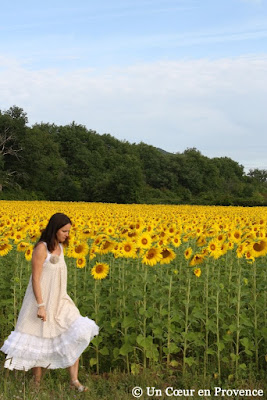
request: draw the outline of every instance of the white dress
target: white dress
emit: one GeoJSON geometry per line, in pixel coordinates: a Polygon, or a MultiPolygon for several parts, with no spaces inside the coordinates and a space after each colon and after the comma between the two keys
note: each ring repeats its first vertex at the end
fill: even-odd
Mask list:
{"type": "Polygon", "coordinates": [[[78,309],[67,293],[67,269],[64,257],[62,245],[59,257],[47,251],[48,254],[43,266],[41,277],[41,290],[47,313],[47,321],[43,322],[40,318],[37,318],[37,305],[32,286],[32,275],[29,282],[18,318],[16,326],[4,343],[1,349],[7,356],[4,366],[10,370],[17,369],[26,371],[34,367],[42,367],[51,369],[71,367],[86,348],[94,336],[98,335],[99,329],[95,322],[87,317],[82,317],[78,309]]]}

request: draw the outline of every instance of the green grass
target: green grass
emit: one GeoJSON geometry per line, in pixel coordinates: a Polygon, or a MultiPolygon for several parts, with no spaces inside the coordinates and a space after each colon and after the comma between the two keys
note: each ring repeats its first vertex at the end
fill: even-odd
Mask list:
{"type": "MultiPolygon", "coordinates": [[[[170,369],[162,370],[159,368],[143,370],[137,375],[128,374],[117,371],[97,375],[89,372],[84,369],[80,369],[80,378],[81,382],[89,387],[89,391],[85,393],[79,393],[69,388],[69,379],[67,370],[47,370],[44,375],[39,390],[36,390],[33,383],[31,371],[27,372],[19,371],[9,371],[1,367],[0,374],[0,400],[54,400],[84,399],[97,400],[133,400],[132,389],[137,386],[141,387],[145,392],[147,387],[154,387],[162,391],[162,396],[154,396],[142,395],[140,399],[197,399],[213,399],[214,387],[218,386],[224,389],[263,389],[266,396],[267,390],[267,386],[266,381],[263,376],[259,378],[252,377],[245,380],[240,379],[238,382],[227,380],[219,384],[213,376],[207,377],[207,381],[203,383],[202,377],[197,375],[189,374],[185,377],[182,377],[181,372],[170,369]],[[194,395],[190,397],[186,396],[166,396],[165,391],[166,387],[172,387],[175,389],[195,389],[194,395]],[[212,395],[204,398],[197,395],[199,389],[210,389],[212,395]]],[[[235,398],[225,396],[216,398],[226,400],[235,398]]],[[[261,397],[246,397],[246,399],[263,399],[267,397],[261,397]]],[[[241,400],[242,396],[237,398],[241,400]]]]}

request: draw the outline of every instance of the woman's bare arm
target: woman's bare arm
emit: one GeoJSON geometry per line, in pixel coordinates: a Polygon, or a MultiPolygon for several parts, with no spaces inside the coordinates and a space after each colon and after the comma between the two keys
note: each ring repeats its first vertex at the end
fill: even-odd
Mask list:
{"type": "MultiPolygon", "coordinates": [[[[46,247],[44,243],[39,243],[35,249],[34,250],[32,258],[32,281],[33,291],[38,305],[43,303],[43,301],[41,289],[41,285],[40,283],[43,265],[47,255],[47,251],[46,247]]],[[[41,318],[44,321],[46,321],[46,313],[45,306],[44,306],[37,308],[37,317],[41,318]]]]}

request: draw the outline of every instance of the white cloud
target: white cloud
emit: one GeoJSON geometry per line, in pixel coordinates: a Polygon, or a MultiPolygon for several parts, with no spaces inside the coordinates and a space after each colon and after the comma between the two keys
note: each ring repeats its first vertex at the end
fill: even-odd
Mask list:
{"type": "Polygon", "coordinates": [[[90,69],[78,69],[66,72],[58,69],[32,70],[13,59],[0,58],[0,88],[1,94],[0,109],[6,109],[15,103],[27,112],[31,124],[42,121],[59,124],[67,124],[73,121],[86,125],[88,129],[93,129],[100,133],[110,133],[116,137],[134,142],[142,141],[172,152],[181,152],[187,147],[196,147],[204,154],[210,157],[221,156],[228,156],[238,161],[247,167],[267,168],[266,161],[267,141],[266,137],[267,115],[265,108],[267,101],[267,56],[230,58],[211,60],[207,59],[149,63],[130,66],[124,68],[90,69]]]}

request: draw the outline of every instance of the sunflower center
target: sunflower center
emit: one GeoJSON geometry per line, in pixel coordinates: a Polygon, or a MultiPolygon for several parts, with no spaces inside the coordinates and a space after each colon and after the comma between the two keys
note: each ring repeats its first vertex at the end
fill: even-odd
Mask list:
{"type": "Polygon", "coordinates": [[[110,247],[111,243],[112,242],[106,241],[103,246],[103,249],[106,249],[110,247]]]}
{"type": "Polygon", "coordinates": [[[257,252],[259,252],[265,249],[265,244],[262,240],[261,242],[258,242],[253,245],[253,249],[257,252]]]}
{"type": "Polygon", "coordinates": [[[165,258],[169,257],[171,253],[169,253],[171,252],[166,249],[164,249],[161,253],[163,257],[164,258],[165,258]]]}
{"type": "Polygon", "coordinates": [[[97,265],[95,269],[97,274],[101,274],[104,270],[104,269],[103,265],[99,264],[101,265],[97,265]]]}
{"type": "Polygon", "coordinates": [[[80,253],[83,251],[83,246],[81,245],[77,245],[79,246],[75,247],[75,252],[79,254],[80,253]]]}
{"type": "Polygon", "coordinates": [[[144,238],[141,240],[142,244],[146,245],[148,242],[149,241],[145,238],[144,238]]]}
{"type": "Polygon", "coordinates": [[[129,244],[124,246],[124,250],[127,252],[130,252],[131,251],[131,247],[129,244]]]}
{"type": "Polygon", "coordinates": [[[149,250],[148,255],[147,253],[147,258],[150,259],[152,259],[155,255],[155,251],[153,250],[149,250]]]}

